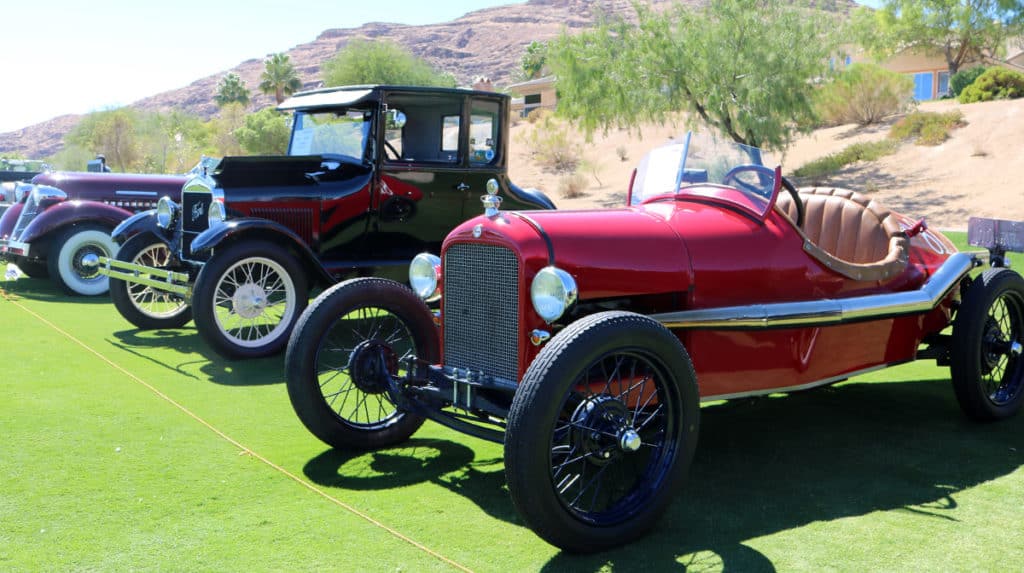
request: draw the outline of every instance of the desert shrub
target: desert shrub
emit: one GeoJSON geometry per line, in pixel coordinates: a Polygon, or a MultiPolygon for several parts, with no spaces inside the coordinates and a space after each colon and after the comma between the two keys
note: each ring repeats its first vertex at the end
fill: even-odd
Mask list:
{"type": "Polygon", "coordinates": [[[907,76],[890,71],[873,64],[853,64],[836,76],[834,80],[823,86],[816,92],[815,107],[817,114],[826,125],[836,125],[854,123],[865,125],[875,123],[887,116],[904,111],[910,102],[913,91],[913,80],[907,76]]]}
{"type": "Polygon", "coordinates": [[[889,137],[898,140],[915,139],[915,143],[919,145],[939,145],[947,139],[950,131],[965,124],[962,113],[958,110],[953,110],[945,113],[927,112],[920,111],[909,114],[896,123],[890,130],[889,137]]]}
{"type": "Polygon", "coordinates": [[[532,110],[527,114],[526,119],[530,124],[535,124],[543,121],[549,118],[553,113],[551,109],[538,107],[532,110]]]}
{"type": "Polygon", "coordinates": [[[962,70],[953,75],[950,79],[950,89],[954,97],[958,97],[966,87],[972,84],[979,76],[985,72],[987,68],[983,66],[977,66],[975,67],[962,70]]]}
{"type": "Polygon", "coordinates": [[[586,176],[576,171],[573,171],[560,177],[558,187],[561,196],[568,199],[576,198],[584,196],[588,181],[586,176]]]}
{"type": "Polygon", "coordinates": [[[958,100],[962,103],[968,103],[1006,99],[1012,99],[1024,97],[1024,74],[1016,71],[998,67],[994,67],[987,70],[979,76],[961,92],[958,100]]]}
{"type": "Polygon", "coordinates": [[[891,140],[884,140],[875,142],[867,142],[852,144],[840,151],[812,161],[793,171],[794,177],[809,178],[820,177],[834,173],[847,165],[860,161],[872,161],[895,152],[898,147],[898,142],[891,140]]]}
{"type": "Polygon", "coordinates": [[[622,145],[616,146],[616,153],[620,160],[620,161],[624,162],[628,160],[628,151],[626,147],[622,145]]]}
{"type": "Polygon", "coordinates": [[[583,150],[581,145],[567,124],[554,118],[549,114],[540,119],[529,133],[524,134],[522,141],[528,148],[531,156],[541,167],[548,171],[558,173],[574,171],[582,160],[583,150]]]}

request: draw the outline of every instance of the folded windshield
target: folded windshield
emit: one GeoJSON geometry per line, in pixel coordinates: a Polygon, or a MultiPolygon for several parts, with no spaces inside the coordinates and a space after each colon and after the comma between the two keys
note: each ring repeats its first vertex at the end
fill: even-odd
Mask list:
{"type": "Polygon", "coordinates": [[[713,197],[739,204],[760,214],[769,207],[776,184],[776,169],[764,165],[760,149],[711,137],[707,134],[688,133],[681,141],[674,141],[650,151],[640,162],[632,187],[631,204],[639,204],[650,198],[665,195],[688,195],[700,197],[713,197]],[[730,187],[733,192],[721,188],[730,187]]]}

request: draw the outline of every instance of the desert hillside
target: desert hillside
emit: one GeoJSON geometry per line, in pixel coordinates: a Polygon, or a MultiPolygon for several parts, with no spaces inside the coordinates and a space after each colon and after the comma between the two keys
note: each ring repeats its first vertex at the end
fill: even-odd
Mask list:
{"type": "MultiPolygon", "coordinates": [[[[945,111],[958,107],[968,124],[953,131],[949,140],[936,147],[919,146],[909,142],[903,143],[896,153],[873,162],[854,164],[821,181],[797,181],[801,185],[819,184],[845,187],[868,193],[893,209],[914,217],[925,217],[935,228],[964,229],[971,215],[1024,220],[1024,117],[1024,99],[962,105],[949,101],[922,103],[918,109],[925,111],[945,111]]],[[[575,137],[584,148],[584,158],[596,166],[596,178],[592,170],[586,170],[588,186],[583,197],[567,200],[558,193],[560,175],[544,171],[532,158],[522,140],[536,126],[523,122],[513,128],[510,175],[518,185],[542,189],[552,197],[560,208],[580,208],[622,205],[632,169],[647,150],[685,132],[685,126],[641,126],[640,136],[621,131],[595,135],[592,142],[585,143],[582,134],[575,137]],[[619,147],[626,151],[626,162],[619,159],[619,147]]],[[[884,139],[897,116],[880,125],[864,128],[851,125],[819,130],[799,138],[784,155],[774,157],[787,173],[814,159],[840,150],[854,142],[884,139]]]]}

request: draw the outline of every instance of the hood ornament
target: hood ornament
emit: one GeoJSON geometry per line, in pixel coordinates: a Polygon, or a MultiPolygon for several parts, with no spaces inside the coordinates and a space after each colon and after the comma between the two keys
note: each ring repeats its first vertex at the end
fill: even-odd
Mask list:
{"type": "Polygon", "coordinates": [[[481,200],[485,209],[485,216],[489,217],[493,217],[499,214],[500,206],[502,202],[502,198],[497,195],[499,188],[498,182],[494,178],[487,180],[486,187],[487,195],[481,196],[481,200]]]}

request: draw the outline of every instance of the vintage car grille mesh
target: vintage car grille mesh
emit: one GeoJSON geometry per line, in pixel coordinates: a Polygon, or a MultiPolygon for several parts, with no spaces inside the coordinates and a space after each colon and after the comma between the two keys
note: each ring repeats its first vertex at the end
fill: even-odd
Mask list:
{"type": "Polygon", "coordinates": [[[182,228],[181,258],[188,260],[194,259],[190,246],[193,239],[208,228],[208,212],[209,206],[212,201],[212,194],[207,192],[185,191],[182,195],[182,211],[180,217],[182,228]]]}
{"type": "Polygon", "coordinates": [[[449,247],[445,255],[443,275],[444,279],[444,343],[445,365],[482,371],[486,374],[512,381],[518,380],[518,340],[519,262],[514,253],[507,248],[480,244],[454,244],[449,247]]]}
{"type": "Polygon", "coordinates": [[[28,225],[38,214],[38,205],[36,201],[35,193],[30,193],[26,200],[26,203],[21,212],[12,233],[11,238],[17,240],[28,225]]]}

